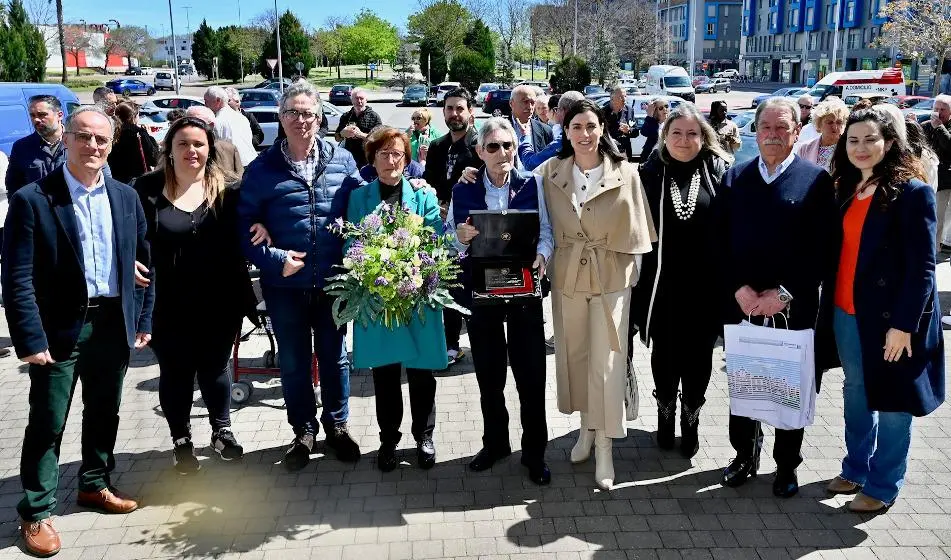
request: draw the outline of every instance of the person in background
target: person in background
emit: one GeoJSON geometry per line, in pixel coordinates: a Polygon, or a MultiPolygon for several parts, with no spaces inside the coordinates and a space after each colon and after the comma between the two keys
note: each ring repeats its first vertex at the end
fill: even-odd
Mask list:
{"type": "Polygon", "coordinates": [[[170,126],[177,120],[186,116],[186,109],[177,108],[171,110],[166,113],[166,118],[170,126]]]}
{"type": "Polygon", "coordinates": [[[539,152],[553,140],[553,133],[549,125],[534,117],[535,110],[539,88],[526,84],[522,84],[515,87],[512,91],[510,99],[511,116],[510,120],[520,143],[528,135],[533,151],[539,152]]]}
{"type": "Polygon", "coordinates": [[[409,136],[412,153],[412,161],[425,165],[430,144],[443,135],[431,122],[432,118],[432,114],[425,106],[414,111],[411,117],[412,123],[407,132],[409,136]]]}
{"type": "MultiPolygon", "coordinates": [[[[214,157],[219,169],[225,174],[225,181],[229,184],[240,179],[244,172],[244,167],[237,149],[230,141],[218,138],[216,136],[214,157]]],[[[199,119],[210,125],[214,129],[216,120],[216,116],[212,110],[207,107],[199,105],[192,105],[185,111],[185,116],[199,119]]]]}
{"type": "Polygon", "coordinates": [[[844,130],[849,113],[849,109],[841,99],[831,95],[818,104],[811,113],[813,123],[819,134],[814,138],[805,142],[797,142],[794,151],[798,156],[829,171],[833,155],[844,130]]]}
{"type": "MultiPolygon", "coordinates": [[[[724,323],[736,324],[751,317],[769,317],[783,313],[791,330],[815,329],[819,315],[819,291],[834,275],[839,223],[833,181],[825,170],[795,155],[793,151],[799,129],[799,106],[788,97],[771,97],[757,107],[755,118],[759,156],[735,166],[727,172],[719,195],[721,202],[718,206],[721,242],[724,250],[721,260],[722,299],[728,302],[724,309],[724,323]]],[[[730,414],[729,437],[737,456],[723,471],[721,483],[729,487],[740,487],[758,472],[763,436],[759,420],[730,414]]],[[[796,468],[802,463],[801,451],[804,429],[776,429],[773,453],[777,468],[771,491],[776,497],[790,498],[799,491],[796,468]]],[[[816,367],[816,388],[820,386],[821,372],[816,367]]]]}
{"type": "Polygon", "coordinates": [[[132,102],[121,102],[114,109],[115,117],[119,123],[118,136],[110,153],[108,159],[114,179],[127,184],[155,168],[158,164],[158,144],[138,122],[138,116],[139,106],[132,102]]]}
{"type": "MultiPolygon", "coordinates": [[[[951,209],[948,204],[951,199],[951,95],[942,94],[936,98],[930,119],[923,126],[924,132],[939,160],[937,203],[937,239],[941,246],[941,250],[951,250],[951,209]]],[[[950,318],[946,324],[951,324],[950,318]]]]}
{"type": "MultiPolygon", "coordinates": [[[[717,278],[722,257],[717,242],[717,224],[715,208],[725,173],[734,159],[722,146],[712,126],[708,124],[694,104],[685,102],[673,110],[662,127],[660,148],[652,153],[640,170],[640,175],[652,216],[658,223],[658,239],[652,251],[644,255],[640,280],[632,292],[630,341],[638,331],[645,345],[653,343],[651,362],[658,416],[657,445],[663,449],[673,449],[675,442],[675,426],[678,390],[681,386],[681,454],[690,459],[699,449],[699,413],[706,401],[705,394],[711,377],[714,345],[722,327],[721,315],[710,310],[697,314],[695,302],[683,296],[697,277],[717,278]]],[[[630,342],[628,354],[633,356],[630,342]]]]}
{"type": "Polygon", "coordinates": [[[100,105],[107,114],[114,117],[116,108],[118,103],[118,99],[114,91],[109,88],[104,86],[100,86],[95,89],[93,93],[93,103],[100,105]]]}
{"type": "Polygon", "coordinates": [[[523,137],[522,141],[518,144],[518,155],[525,171],[532,171],[549,159],[558,155],[562,149],[563,133],[562,118],[574,102],[584,99],[584,95],[580,92],[574,91],[568,91],[561,95],[551,96],[557,100],[558,104],[551,113],[552,125],[554,140],[539,152],[535,153],[527,137],[523,137]]]}
{"type": "Polygon", "coordinates": [[[864,98],[857,102],[850,108],[850,112],[855,112],[872,108],[873,103],[870,99],[864,98]]]}
{"type": "MultiPolygon", "coordinates": [[[[399,430],[403,415],[403,401],[401,387],[402,368],[406,369],[412,420],[411,432],[416,442],[418,467],[428,470],[435,465],[436,453],[432,437],[435,428],[436,412],[435,405],[436,383],[432,370],[442,370],[448,365],[442,310],[425,307],[421,317],[414,317],[409,323],[392,328],[386,327],[381,319],[365,327],[358,322],[354,322],[353,347],[353,368],[372,368],[377,417],[381,443],[377,457],[377,467],[385,473],[397,468],[396,448],[402,436],[399,430]]],[[[405,177],[404,167],[410,160],[410,140],[404,132],[388,127],[377,127],[367,138],[365,143],[366,159],[372,163],[377,177],[374,181],[353,191],[350,195],[346,218],[349,222],[358,223],[383,203],[393,206],[404,205],[408,211],[421,217],[425,226],[441,233],[443,226],[438,201],[432,189],[415,190],[405,177]]],[[[343,251],[353,250],[348,239],[343,251]]]]}
{"type": "Polygon", "coordinates": [[[840,473],[827,487],[831,493],[858,493],[849,504],[850,511],[865,513],[879,512],[893,505],[903,484],[908,463],[913,417],[928,415],[942,404],[945,398],[944,340],[936,309],[940,309],[936,276],[936,207],[934,190],[922,181],[925,172],[890,118],[875,109],[853,112],[848,119],[845,142],[839,144],[833,165],[841,216],[842,241],[834,290],[823,290],[823,299],[834,299],[834,337],[845,376],[843,389],[846,453],[840,473]]]}
{"type": "Polygon", "coordinates": [[[551,125],[551,110],[549,104],[550,96],[542,94],[536,97],[535,112],[535,117],[543,123],[551,125]]]}
{"type": "Polygon", "coordinates": [[[151,281],[145,277],[150,262],[144,212],[133,188],[105,176],[103,170],[113,140],[114,122],[97,104],[73,110],[65,126],[66,163],[38,181],[22,187],[10,199],[3,250],[2,288],[7,322],[17,356],[30,367],[29,416],[20,457],[20,480],[24,495],[17,508],[24,547],[33,555],[44,557],[58,553],[62,544],[50,518],[57,505],[60,451],[70,405],[78,381],[82,381],[82,460],[77,475],[70,476],[78,485],[77,506],[113,514],[127,514],[138,508],[137,502],[122,495],[112,485],[121,396],[132,348],[141,349],[150,341],[152,302],[145,287],[151,281]]]}
{"type": "Polygon", "coordinates": [[[159,399],[173,442],[173,466],[181,475],[193,474],[201,468],[194,452],[190,420],[196,378],[212,429],[211,449],[224,461],[242,458],[243,450],[230,429],[231,381],[229,368],[232,348],[244,315],[256,322],[256,299],[238,237],[237,206],[239,194],[235,177],[226,177],[216,159],[216,139],[211,124],[194,116],[177,120],[170,127],[162,154],[163,167],[136,179],[134,186],[144,209],[151,252],[154,283],[149,289],[154,290],[153,337],[150,344],[159,362],[159,399]],[[201,289],[195,282],[198,278],[215,278],[213,291],[201,289]]]}
{"type": "Polygon", "coordinates": [[[226,140],[232,143],[236,147],[243,166],[246,167],[259,155],[253,145],[251,128],[248,120],[230,106],[225,89],[219,86],[210,86],[204,94],[205,105],[215,113],[215,120],[214,129],[217,139],[226,140]]]}
{"type": "Polygon", "coordinates": [[[938,157],[931,148],[922,126],[914,117],[912,113],[910,118],[905,120],[906,131],[909,147],[913,155],[919,158],[925,173],[926,182],[936,191],[939,179],[939,167],[940,163],[938,157]]]}
{"type": "MultiPolygon", "coordinates": [[[[469,259],[463,259],[464,303],[472,312],[467,321],[483,416],[483,446],[468,465],[472,471],[484,471],[511,454],[508,420],[504,391],[509,363],[514,376],[520,404],[522,435],[522,463],[528,470],[529,480],[538,485],[550,484],[551,473],[543,458],[548,438],[545,410],[545,391],[546,369],[542,299],[488,306],[471,306],[473,283],[469,259]]],[[[455,184],[447,223],[454,228],[459,253],[466,253],[471,242],[480,232],[468,222],[473,210],[535,210],[539,212],[540,228],[534,267],[538,269],[539,279],[545,275],[545,265],[553,251],[553,238],[544,197],[535,177],[515,170],[517,136],[507,118],[493,117],[484,123],[478,134],[478,152],[485,165],[473,182],[455,184]]]]}
{"type": "Polygon", "coordinates": [[[943,62],[940,74],[940,94],[951,94],[951,57],[946,57],[943,62]]]}
{"type": "Polygon", "coordinates": [[[720,100],[715,100],[711,105],[709,123],[715,132],[722,148],[727,154],[734,154],[742,145],[738,128],[734,122],[728,118],[728,109],[726,101],[720,100]]]}
{"type": "Polygon", "coordinates": [[[255,150],[260,150],[260,146],[264,139],[264,133],[254,114],[244,110],[241,106],[240,101],[240,95],[236,88],[226,86],[225,91],[228,97],[228,103],[231,108],[238,112],[248,120],[252,135],[252,144],[255,150]]]}
{"type": "Polygon", "coordinates": [[[359,88],[354,88],[351,93],[352,108],[341,116],[335,133],[337,141],[344,141],[344,148],[351,152],[359,169],[368,163],[363,146],[363,142],[369,134],[376,128],[383,125],[382,119],[368,103],[366,90],[359,88]]]}
{"type": "MultiPolygon", "coordinates": [[[[0,247],[2,247],[3,239],[3,233],[4,229],[2,224],[5,222],[8,208],[8,199],[6,187],[3,183],[0,183],[0,247]]],[[[5,177],[6,172],[8,165],[8,158],[5,152],[0,151],[0,177],[5,177]]],[[[0,358],[11,355],[11,350],[6,347],[0,347],[0,358]]]]}
{"type": "Polygon", "coordinates": [[[59,99],[51,95],[38,95],[28,99],[28,111],[35,132],[14,142],[11,149],[8,167],[5,176],[6,189],[10,197],[22,187],[43,178],[66,161],[65,147],[63,143],[63,110],[59,99]]]}
{"type": "Polygon", "coordinates": [[[563,119],[565,130],[561,153],[535,170],[542,183],[556,248],[550,262],[558,408],[564,414],[581,411],[581,426],[578,439],[570,454],[571,462],[578,463],[587,460],[595,446],[595,482],[600,489],[612,489],[615,475],[612,453],[613,439],[626,437],[624,402],[627,367],[627,350],[631,289],[640,279],[636,256],[649,252],[656,237],[647,202],[635,167],[629,163],[606,132],[606,120],[600,107],[588,99],[573,103],[563,119]]]}
{"type": "Polygon", "coordinates": [[[816,125],[815,120],[812,116],[812,111],[815,104],[815,100],[810,94],[806,93],[798,97],[796,102],[799,108],[801,121],[800,124],[801,129],[797,143],[804,143],[815,139],[820,133],[816,125]]]}
{"type": "Polygon", "coordinates": [[[623,87],[615,86],[611,91],[611,98],[606,116],[608,124],[608,131],[612,139],[618,144],[619,150],[625,154],[629,160],[632,159],[632,153],[630,139],[638,137],[639,133],[636,128],[632,128],[631,123],[634,119],[632,112],[633,108],[626,103],[626,93],[623,87]]]}
{"type": "Polygon", "coordinates": [[[670,109],[667,101],[662,98],[654,98],[649,101],[647,107],[647,114],[643,125],[639,133],[646,138],[641,154],[641,160],[646,160],[654,149],[657,143],[660,127],[666,119],[670,109]]]}

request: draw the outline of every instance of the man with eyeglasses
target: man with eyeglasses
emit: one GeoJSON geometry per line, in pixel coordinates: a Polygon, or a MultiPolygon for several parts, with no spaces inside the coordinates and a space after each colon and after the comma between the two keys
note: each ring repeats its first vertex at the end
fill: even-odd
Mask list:
{"type": "Polygon", "coordinates": [[[328,230],[328,225],[345,215],[351,190],[362,185],[352,153],[316,136],[322,116],[321,101],[313,85],[302,81],[286,88],[279,105],[281,124],[288,137],[272,145],[246,168],[240,192],[239,223],[245,255],[261,272],[261,287],[280,351],[281,381],[288,419],[295,435],[284,456],[283,465],[290,472],[299,471],[309,463],[319,428],[316,400],[311,371],[312,354],[316,349],[323,409],[320,420],[326,432],[326,444],[342,462],[356,462],[361,450],[348,431],[350,384],[350,364],[345,343],[346,328],[335,325],[331,312],[331,299],[324,291],[325,279],[335,273],[334,267],[342,263],[343,240],[328,230]],[[253,224],[262,224],[268,231],[272,243],[253,245],[251,229],[253,224]]]}
{"type": "Polygon", "coordinates": [[[144,211],[134,189],[103,175],[103,166],[113,144],[113,120],[97,105],[78,108],[68,119],[65,130],[66,164],[37,182],[25,186],[12,196],[6,222],[8,234],[4,243],[2,283],[6,315],[17,356],[30,367],[29,419],[23,442],[20,473],[24,496],[17,507],[21,520],[20,531],[27,551],[40,557],[57,554],[62,543],[49,518],[57,506],[60,449],[71,399],[78,381],[82,381],[82,461],[78,473],[78,506],[112,514],[127,514],[139,505],[116,491],[111,484],[122,387],[132,350],[144,347],[151,338],[152,291],[147,289],[149,257],[144,211]]]}
{"type": "Polygon", "coordinates": [[[368,99],[366,90],[359,88],[354,88],[351,94],[352,109],[340,117],[336,133],[336,139],[344,141],[344,147],[353,155],[358,167],[362,167],[368,163],[363,147],[364,139],[375,129],[383,124],[381,117],[368,105],[368,99]]]}
{"type": "Polygon", "coordinates": [[[510,99],[511,123],[520,143],[527,135],[534,151],[540,151],[553,140],[553,133],[551,127],[534,116],[539,89],[531,85],[523,84],[513,88],[510,99]]]}
{"type": "Polygon", "coordinates": [[[811,112],[814,106],[815,102],[813,97],[807,93],[800,96],[797,101],[801,116],[801,125],[802,127],[797,144],[802,144],[808,142],[817,138],[820,134],[811,120],[811,112]]]}

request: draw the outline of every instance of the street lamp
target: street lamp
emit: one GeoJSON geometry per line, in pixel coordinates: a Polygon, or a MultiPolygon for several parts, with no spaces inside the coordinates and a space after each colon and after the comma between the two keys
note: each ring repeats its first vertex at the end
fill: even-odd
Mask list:
{"type": "Polygon", "coordinates": [[[277,55],[278,74],[279,84],[279,90],[283,96],[284,88],[282,65],[281,40],[280,35],[280,15],[277,6],[277,0],[274,0],[275,20],[276,33],[277,55]]]}
{"type": "Polygon", "coordinates": [[[180,75],[179,77],[176,47],[172,6],[171,0],[168,0],[172,48],[172,60],[176,95],[180,94],[180,75]]]}

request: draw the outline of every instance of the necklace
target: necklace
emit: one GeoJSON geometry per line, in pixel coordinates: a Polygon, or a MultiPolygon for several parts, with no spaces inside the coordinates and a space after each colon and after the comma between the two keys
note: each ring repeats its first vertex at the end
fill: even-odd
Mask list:
{"type": "Polygon", "coordinates": [[[682,199],[681,188],[673,178],[671,178],[670,191],[671,189],[671,197],[675,213],[679,219],[685,221],[691,218],[695,211],[699,193],[700,181],[700,176],[699,171],[695,171],[691,179],[686,202],[682,199]]]}

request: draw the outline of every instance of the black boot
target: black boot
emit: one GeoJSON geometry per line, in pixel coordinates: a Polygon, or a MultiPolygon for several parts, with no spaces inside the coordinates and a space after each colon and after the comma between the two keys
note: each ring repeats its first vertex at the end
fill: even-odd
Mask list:
{"type": "Polygon", "coordinates": [[[663,401],[659,398],[655,388],[653,395],[657,401],[658,413],[658,428],[656,436],[658,447],[666,450],[673,449],[675,444],[676,400],[676,396],[669,401],[663,401]]]}
{"type": "Polygon", "coordinates": [[[680,395],[681,405],[681,430],[682,436],[680,448],[681,454],[686,458],[691,458],[696,455],[699,449],[699,438],[698,433],[700,408],[705,404],[705,398],[700,398],[699,403],[694,407],[690,407],[684,398],[683,394],[680,395]]]}

